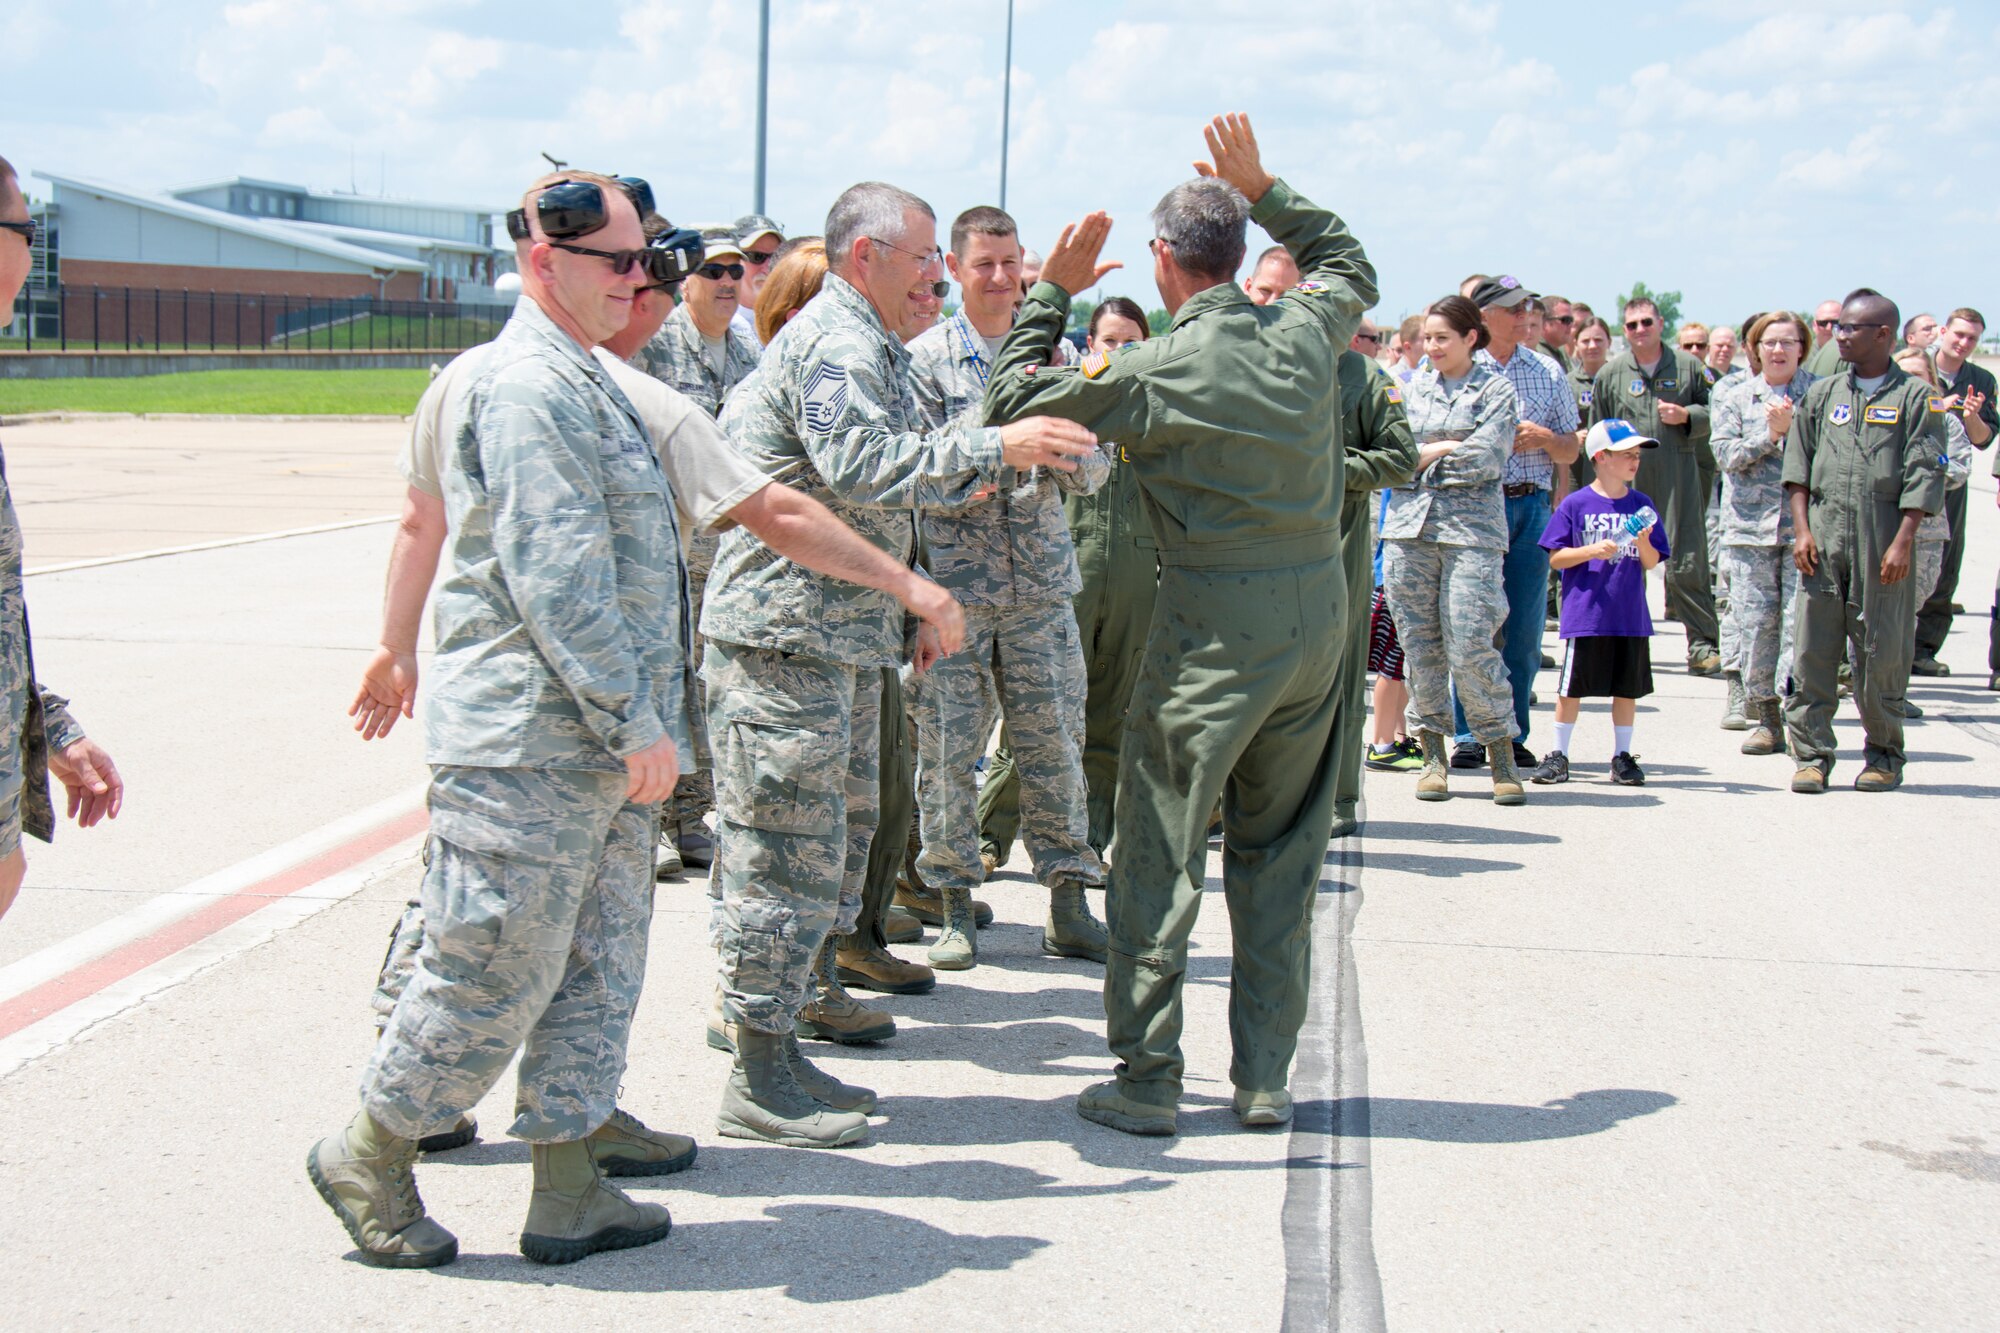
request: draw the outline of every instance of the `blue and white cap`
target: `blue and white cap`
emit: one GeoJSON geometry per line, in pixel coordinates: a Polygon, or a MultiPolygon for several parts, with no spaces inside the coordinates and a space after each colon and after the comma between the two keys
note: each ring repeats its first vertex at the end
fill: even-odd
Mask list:
{"type": "Polygon", "coordinates": [[[1639,433],[1626,419],[1610,418],[1599,422],[1592,426],[1586,436],[1584,450],[1586,458],[1593,459],[1602,452],[1659,447],[1659,440],[1639,433]]]}

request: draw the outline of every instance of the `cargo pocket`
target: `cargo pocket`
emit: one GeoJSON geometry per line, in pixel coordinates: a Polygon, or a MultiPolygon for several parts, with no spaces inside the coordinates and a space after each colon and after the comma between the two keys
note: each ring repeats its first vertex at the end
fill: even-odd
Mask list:
{"type": "Polygon", "coordinates": [[[837,739],[789,722],[755,716],[733,716],[728,719],[726,737],[719,738],[717,808],[724,819],[741,826],[780,833],[823,837],[833,833],[836,815],[831,794],[844,786],[845,754],[837,739]]]}

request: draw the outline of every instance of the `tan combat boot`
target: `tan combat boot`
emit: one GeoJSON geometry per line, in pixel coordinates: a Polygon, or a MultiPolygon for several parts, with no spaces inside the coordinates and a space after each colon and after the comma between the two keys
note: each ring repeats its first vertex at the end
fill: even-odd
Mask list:
{"type": "Polygon", "coordinates": [[[1493,803],[1502,806],[1516,806],[1525,804],[1525,791],[1513,758],[1513,742],[1508,739],[1489,743],[1486,747],[1493,780],[1493,803]]]}
{"type": "Polygon", "coordinates": [[[804,1055],[795,1035],[784,1038],[784,1053],[793,1079],[801,1092],[816,1101],[837,1111],[856,1112],[865,1115],[876,1108],[877,1098],[872,1090],[854,1085],[848,1085],[821,1070],[804,1055]]]}
{"type": "Polygon", "coordinates": [[[677,1173],[693,1165],[699,1152],[695,1141],[686,1136],[653,1130],[625,1111],[614,1108],[607,1120],[588,1136],[596,1160],[606,1176],[653,1176],[677,1173]]]}
{"type": "MultiPolygon", "coordinates": [[[[893,906],[903,910],[923,924],[935,927],[942,926],[945,914],[941,896],[913,874],[906,879],[899,879],[893,900],[893,906]]],[[[972,904],[975,926],[981,929],[988,927],[994,918],[989,903],[975,899],[972,904]]]]}
{"type": "Polygon", "coordinates": [[[1791,792],[1802,794],[1823,794],[1827,788],[1827,773],[1817,762],[1805,761],[1798,764],[1790,784],[1791,792]]]}
{"type": "Polygon", "coordinates": [[[1043,952],[1056,956],[1082,958],[1102,964],[1106,961],[1108,942],[1105,926],[1090,913],[1085,887],[1075,884],[1064,884],[1052,888],[1049,911],[1042,943],[1043,952]]]}
{"type": "Polygon", "coordinates": [[[1294,1112],[1292,1099],[1287,1088],[1270,1091],[1258,1091],[1236,1088],[1232,1102],[1240,1124],[1252,1128],[1266,1128],[1286,1125],[1292,1121],[1294,1112]]]}
{"type": "Polygon", "coordinates": [[[808,1095],[796,1082],[786,1048],[796,1040],[747,1027],[739,1029],[736,1062],[723,1094],[717,1127],[722,1136],[807,1148],[832,1148],[858,1144],[867,1137],[869,1125],[865,1114],[853,1111],[838,1111],[808,1095]]]}
{"type": "Polygon", "coordinates": [[[912,943],[921,941],[924,927],[916,915],[892,904],[885,913],[882,925],[882,934],[887,943],[912,943]]]}
{"type": "MultiPolygon", "coordinates": [[[[1001,861],[996,853],[989,851],[982,851],[980,857],[982,868],[982,881],[991,879],[1001,865],[1001,861]]],[[[982,926],[987,923],[981,922],[982,926]]]]}
{"type": "Polygon", "coordinates": [[[718,983],[714,988],[711,1006],[706,1023],[706,1042],[713,1049],[729,1052],[735,1051],[735,1025],[729,1022],[726,1012],[722,987],[718,983]]]}
{"type": "Polygon", "coordinates": [[[635,1202],[606,1181],[590,1139],[560,1143],[530,1143],[534,1190],[518,1248],[525,1258],[541,1264],[567,1264],[601,1251],[636,1247],[665,1239],[672,1227],[669,1211],[659,1204],[635,1202]]]}
{"type": "Polygon", "coordinates": [[[840,984],[836,962],[836,937],[829,934],[821,946],[815,965],[816,993],[801,1012],[796,1024],[797,1035],[843,1044],[867,1044],[887,1039],[895,1034],[896,1026],[891,1014],[863,1005],[840,984]]]}
{"type": "Polygon", "coordinates": [[[451,1263],[457,1255],[457,1239],[428,1217],[411,1171],[419,1150],[417,1140],[396,1137],[361,1110],[343,1131],[319,1142],[308,1154],[308,1175],[321,1197],[339,1218],[367,1264],[388,1268],[427,1268],[451,1263]]]}
{"type": "Polygon", "coordinates": [[[836,976],[846,986],[888,994],[925,994],[935,989],[935,976],[931,968],[903,960],[870,941],[863,941],[859,935],[849,935],[836,940],[836,976]]]}
{"type": "Polygon", "coordinates": [[[1749,730],[1751,723],[1741,672],[1734,670],[1724,670],[1723,675],[1728,687],[1724,712],[1719,725],[1721,729],[1736,731],[1749,730]]]}
{"type": "Polygon", "coordinates": [[[967,970],[976,966],[978,949],[970,890],[963,888],[945,888],[942,892],[944,911],[939,937],[928,950],[928,961],[937,970],[967,970]]]}
{"type": "Polygon", "coordinates": [[[477,1140],[477,1120],[469,1113],[459,1117],[446,1129],[424,1136],[418,1141],[420,1152],[427,1154],[447,1152],[467,1146],[477,1140]]]}
{"type": "Polygon", "coordinates": [[[1767,755],[1781,752],[1784,747],[1784,725],[1778,700],[1761,700],[1755,707],[1756,723],[1741,745],[1740,752],[1747,755],[1767,755]]]}
{"type": "Polygon", "coordinates": [[[1415,798],[1426,801],[1442,801],[1449,798],[1448,777],[1448,762],[1443,735],[1434,731],[1422,730],[1417,734],[1423,757],[1423,766],[1416,785],[1415,798]]]}

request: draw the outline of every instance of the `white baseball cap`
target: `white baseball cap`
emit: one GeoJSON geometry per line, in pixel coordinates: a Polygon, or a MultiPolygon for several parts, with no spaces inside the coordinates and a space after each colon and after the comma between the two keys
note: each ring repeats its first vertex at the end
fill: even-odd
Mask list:
{"type": "Polygon", "coordinates": [[[1585,457],[1592,459],[1606,451],[1622,451],[1643,448],[1658,448],[1660,443],[1657,439],[1641,434],[1628,420],[1614,418],[1601,421],[1592,426],[1588,432],[1584,444],[1585,457]]]}

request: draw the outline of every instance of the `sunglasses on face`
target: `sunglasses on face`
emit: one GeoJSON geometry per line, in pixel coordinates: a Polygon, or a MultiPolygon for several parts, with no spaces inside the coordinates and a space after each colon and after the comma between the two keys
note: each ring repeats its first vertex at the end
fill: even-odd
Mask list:
{"type": "Polygon", "coordinates": [[[1368,342],[1379,345],[1380,341],[1380,333],[1358,332],[1353,336],[1355,340],[1368,342]]]}
{"type": "Polygon", "coordinates": [[[1825,328],[1835,326],[1836,320],[1832,319],[1815,319],[1813,322],[1815,327],[1820,328],[1825,328]]]}
{"type": "Polygon", "coordinates": [[[35,243],[38,234],[39,224],[33,220],[25,222],[0,222],[0,230],[13,231],[21,235],[28,246],[32,247],[35,243]]]}
{"type": "Polygon", "coordinates": [[[752,266],[761,266],[769,263],[776,255],[776,250],[766,251],[746,251],[744,256],[747,263],[752,266]]]}
{"type": "Polygon", "coordinates": [[[615,273],[620,276],[630,273],[635,266],[645,266],[648,276],[652,275],[651,250],[647,248],[607,251],[584,247],[562,242],[550,241],[550,248],[568,253],[602,259],[610,263],[615,273]]]}
{"type": "Polygon", "coordinates": [[[740,280],[745,274],[745,266],[741,262],[726,264],[717,262],[703,264],[697,271],[700,276],[711,281],[719,280],[725,276],[734,280],[740,280]]]}
{"type": "Polygon", "coordinates": [[[1656,320],[1652,317],[1643,317],[1638,319],[1625,321],[1625,329],[1633,331],[1654,327],[1656,320]]]}
{"type": "Polygon", "coordinates": [[[1891,327],[1889,325],[1877,322],[1847,322],[1843,321],[1833,324],[1836,334],[1852,336],[1864,329],[1875,328],[1879,329],[1891,327]]]}
{"type": "Polygon", "coordinates": [[[949,280],[938,280],[927,284],[933,296],[940,300],[948,295],[950,288],[949,280]]]}
{"type": "Polygon", "coordinates": [[[1545,317],[1545,323],[1568,325],[1574,323],[1574,316],[1559,316],[1549,315],[1545,317]]]}
{"type": "Polygon", "coordinates": [[[1709,348],[1709,343],[1705,341],[1689,341],[1682,344],[1683,350],[1696,351],[1705,351],[1709,348]]]}

